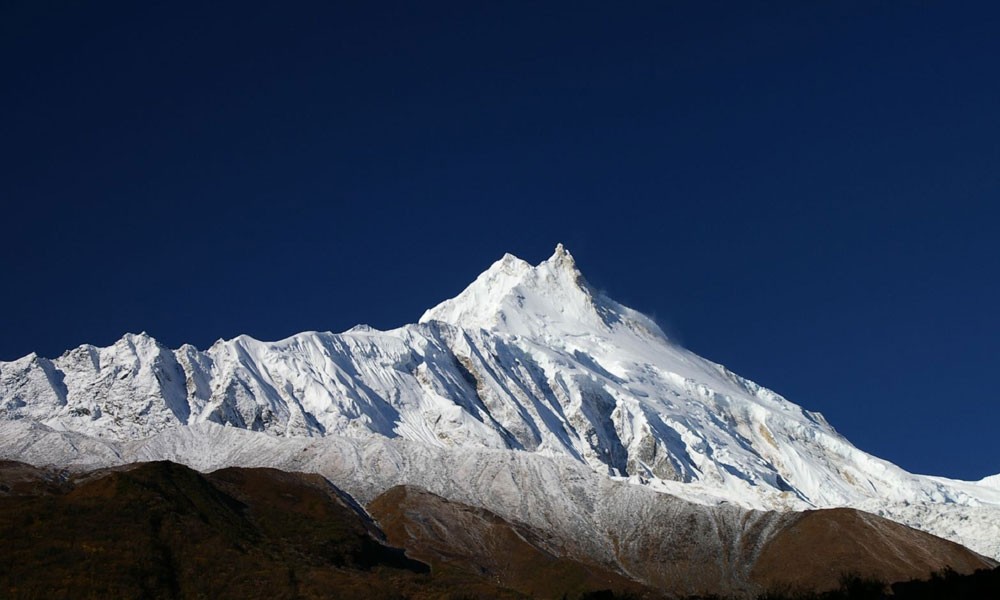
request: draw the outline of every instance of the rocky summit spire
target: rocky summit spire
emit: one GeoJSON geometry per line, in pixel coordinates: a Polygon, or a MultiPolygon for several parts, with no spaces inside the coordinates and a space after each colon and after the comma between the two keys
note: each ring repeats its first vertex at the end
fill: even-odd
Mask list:
{"type": "Polygon", "coordinates": [[[575,261],[570,252],[566,249],[562,243],[558,243],[552,256],[547,261],[558,267],[568,269],[574,271],[578,271],[575,261]]]}

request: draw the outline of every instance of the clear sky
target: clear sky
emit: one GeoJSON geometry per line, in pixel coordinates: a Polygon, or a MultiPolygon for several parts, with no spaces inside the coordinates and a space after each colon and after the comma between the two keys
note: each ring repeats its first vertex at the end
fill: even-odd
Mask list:
{"type": "Polygon", "coordinates": [[[563,241],[591,283],[658,320],[687,347],[820,413],[858,446],[913,471],[971,479],[1000,472],[999,356],[1000,259],[1000,5],[994,2],[415,2],[410,7],[375,2],[189,3],[160,2],[80,3],[13,0],[0,5],[0,361],[36,351],[51,358],[80,343],[109,344],[126,332],[146,331],[173,348],[187,341],[199,347],[242,333],[273,340],[304,330],[342,331],[361,321],[382,329],[416,321],[425,309],[455,294],[506,251],[538,263],[563,241]]]}

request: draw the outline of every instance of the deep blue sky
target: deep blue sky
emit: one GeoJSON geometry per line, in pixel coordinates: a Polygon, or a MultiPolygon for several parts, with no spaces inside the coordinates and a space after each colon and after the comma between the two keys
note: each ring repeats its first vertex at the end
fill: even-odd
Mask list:
{"type": "Polygon", "coordinates": [[[996,244],[1000,237],[1000,10],[995,3],[893,2],[420,3],[420,9],[367,2],[208,6],[167,2],[55,3],[27,0],[0,7],[0,223],[0,361],[37,351],[51,357],[84,342],[107,345],[127,331],[147,331],[173,348],[187,341],[200,347],[242,333],[273,340],[307,329],[341,331],[361,321],[383,329],[415,321],[425,308],[454,295],[505,251],[538,263],[561,241],[573,252],[587,279],[620,301],[653,315],[684,345],[824,415],[858,446],[916,471],[971,479],[1000,471],[1000,404],[997,392],[1000,289],[996,244]]]}

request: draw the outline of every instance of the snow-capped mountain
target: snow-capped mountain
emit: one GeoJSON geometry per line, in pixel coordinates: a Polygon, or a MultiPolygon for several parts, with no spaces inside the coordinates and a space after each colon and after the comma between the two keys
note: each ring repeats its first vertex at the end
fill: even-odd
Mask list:
{"type": "Polygon", "coordinates": [[[267,453],[284,439],[298,448],[309,437],[342,437],[362,441],[391,438],[434,449],[428,456],[476,451],[516,451],[572,461],[600,474],[704,504],[727,501],[748,508],[790,510],[852,505],[957,541],[989,556],[1000,557],[1000,488],[992,478],[973,483],[914,475],[856,448],[820,416],[673,343],[651,319],[608,298],[587,285],[569,252],[559,245],[552,257],[536,266],[506,254],[456,297],[426,311],[418,323],[383,332],[361,325],[341,334],[307,332],[276,342],[263,342],[244,336],[218,342],[203,352],[189,345],[171,351],[146,334],[128,335],[106,349],[83,345],[52,360],[33,355],[0,365],[0,417],[8,421],[0,448],[6,457],[45,462],[45,445],[31,450],[33,436],[59,432],[74,447],[98,449],[106,459],[146,438],[187,426],[213,436],[211,423],[268,434],[267,453]]]}

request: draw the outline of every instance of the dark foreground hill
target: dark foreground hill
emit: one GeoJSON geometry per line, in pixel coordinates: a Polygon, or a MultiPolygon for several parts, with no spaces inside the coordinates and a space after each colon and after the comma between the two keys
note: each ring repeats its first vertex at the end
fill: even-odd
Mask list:
{"type": "Polygon", "coordinates": [[[0,504],[0,598],[449,598],[455,583],[482,597],[519,597],[476,577],[440,585],[426,564],[407,558],[401,550],[385,545],[379,530],[350,499],[319,476],[287,473],[268,469],[225,469],[206,476],[171,462],[137,464],[120,470],[95,472],[71,482],[49,473],[7,463],[3,469],[5,494],[0,504]]]}
{"type": "MultiPolygon", "coordinates": [[[[486,545],[478,548],[472,538],[406,538],[408,551],[390,546],[382,530],[352,498],[319,476],[268,469],[228,468],[205,475],[171,462],[143,463],[76,476],[6,461],[0,467],[0,598],[372,598],[376,599],[491,598],[565,597],[582,598],[611,591],[643,597],[660,597],[645,586],[605,569],[552,555],[521,538],[519,530],[485,511],[448,503],[449,510],[427,511],[428,520],[443,518],[442,527],[476,537],[486,545]],[[469,519],[451,520],[464,512],[469,519]],[[513,561],[513,569],[497,570],[513,561]]],[[[385,511],[406,496],[395,490],[375,500],[385,511]]],[[[399,524],[386,512],[389,525],[399,524]]]]}
{"type": "MultiPolygon", "coordinates": [[[[412,487],[393,487],[369,503],[367,511],[321,476],[267,469],[227,468],[206,475],[170,462],[143,463],[77,475],[8,462],[0,466],[0,598],[524,598],[674,598],[683,587],[668,576],[670,556],[696,557],[707,541],[694,536],[660,538],[656,522],[643,524],[628,535],[646,537],[625,542],[617,564],[593,564],[573,552],[572,541],[412,487]],[[661,551],[664,543],[671,544],[671,554],[661,551]]],[[[776,590],[775,598],[877,598],[891,589],[874,580],[891,583],[934,576],[928,583],[896,583],[897,598],[949,597],[946,590],[963,590],[953,597],[996,598],[998,571],[962,575],[994,564],[957,545],[864,513],[844,509],[779,516],[765,532],[748,526],[739,545],[757,549],[740,569],[749,574],[742,586],[723,595],[753,597],[776,590]],[[845,573],[858,574],[846,587],[837,588],[845,573]]],[[[722,563],[685,565],[690,572],[716,573],[722,563]]],[[[704,531],[696,522],[689,530],[704,531]]]]}

